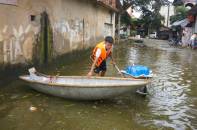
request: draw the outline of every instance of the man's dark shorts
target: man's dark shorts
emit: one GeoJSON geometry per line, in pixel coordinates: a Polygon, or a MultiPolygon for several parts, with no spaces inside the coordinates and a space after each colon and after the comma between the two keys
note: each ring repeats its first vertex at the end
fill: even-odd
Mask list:
{"type": "Polygon", "coordinates": [[[106,71],[107,70],[106,67],[106,60],[103,60],[103,61],[100,65],[99,67],[95,66],[94,71],[95,73],[99,73],[101,71],[106,71]]]}

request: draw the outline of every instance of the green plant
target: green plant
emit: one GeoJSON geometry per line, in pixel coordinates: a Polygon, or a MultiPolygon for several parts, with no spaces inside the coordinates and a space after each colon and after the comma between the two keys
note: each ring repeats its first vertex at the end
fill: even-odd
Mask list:
{"type": "Polygon", "coordinates": [[[128,36],[128,32],[126,32],[126,36],[128,36]]]}
{"type": "Polygon", "coordinates": [[[136,31],[132,31],[131,34],[131,35],[135,35],[133,34],[136,33],[136,31]]]}
{"type": "Polygon", "coordinates": [[[172,15],[171,18],[170,24],[172,24],[176,21],[182,18],[184,18],[188,16],[188,13],[186,13],[190,10],[188,8],[184,7],[180,6],[182,7],[175,7],[174,10],[175,15],[172,15]]]}

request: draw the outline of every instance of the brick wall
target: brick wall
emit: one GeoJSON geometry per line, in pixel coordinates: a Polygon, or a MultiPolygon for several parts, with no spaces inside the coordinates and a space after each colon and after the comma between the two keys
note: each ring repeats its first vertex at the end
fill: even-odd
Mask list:
{"type": "Polygon", "coordinates": [[[100,0],[100,1],[105,3],[109,5],[114,8],[116,8],[116,0],[100,0]]]}

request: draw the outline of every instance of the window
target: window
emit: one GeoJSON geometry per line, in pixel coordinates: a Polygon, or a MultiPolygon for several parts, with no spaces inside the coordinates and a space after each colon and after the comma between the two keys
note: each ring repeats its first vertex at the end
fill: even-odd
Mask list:
{"type": "Polygon", "coordinates": [[[36,21],[36,16],[35,15],[31,15],[31,21],[36,21]]]}

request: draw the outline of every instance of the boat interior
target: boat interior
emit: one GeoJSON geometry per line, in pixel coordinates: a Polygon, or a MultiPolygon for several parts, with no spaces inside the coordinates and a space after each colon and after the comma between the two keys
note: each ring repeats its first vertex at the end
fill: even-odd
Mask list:
{"type": "MultiPolygon", "coordinates": [[[[114,79],[94,79],[90,78],[92,79],[80,78],[69,78],[59,77],[55,79],[52,83],[59,84],[67,84],[82,85],[110,85],[114,84],[119,85],[134,84],[140,84],[150,82],[147,80],[123,80],[119,79],[121,80],[116,79],[118,80],[114,79]]],[[[32,80],[29,76],[27,77],[21,77],[22,79],[31,80],[32,80]]]]}

